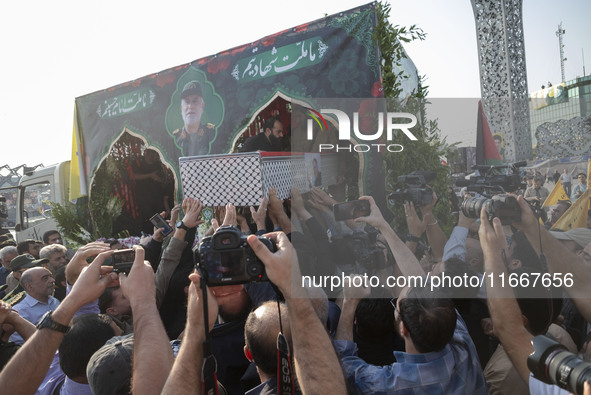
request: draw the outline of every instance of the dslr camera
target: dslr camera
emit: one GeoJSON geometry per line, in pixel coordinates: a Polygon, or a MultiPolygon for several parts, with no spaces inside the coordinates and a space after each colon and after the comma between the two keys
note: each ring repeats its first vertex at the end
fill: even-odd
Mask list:
{"type": "Polygon", "coordinates": [[[584,384],[585,381],[591,381],[591,363],[585,362],[576,355],[571,353],[562,345],[543,335],[538,335],[531,340],[534,347],[534,352],[528,357],[527,364],[534,377],[547,384],[554,384],[574,394],[583,394],[584,384]]]}
{"type": "MultiPolygon", "coordinates": [[[[258,258],[247,242],[247,238],[234,226],[221,226],[213,236],[205,237],[201,241],[195,254],[198,267],[204,276],[208,286],[215,286],[256,282],[268,281],[263,263],[258,258]]],[[[259,235],[258,239],[272,252],[276,252],[276,246],[273,240],[259,235]]]]}
{"type": "Polygon", "coordinates": [[[412,201],[415,206],[424,206],[433,202],[433,191],[430,187],[426,187],[426,183],[435,179],[435,173],[430,171],[414,171],[409,174],[400,176],[397,178],[397,182],[406,184],[407,188],[405,189],[398,189],[394,192],[388,195],[388,200],[412,201]]]}

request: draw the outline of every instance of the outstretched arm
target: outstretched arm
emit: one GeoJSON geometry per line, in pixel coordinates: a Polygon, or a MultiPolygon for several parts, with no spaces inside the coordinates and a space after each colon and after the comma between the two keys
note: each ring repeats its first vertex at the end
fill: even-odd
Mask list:
{"type": "Polygon", "coordinates": [[[119,277],[123,293],[129,300],[133,315],[134,335],[132,392],[139,394],[160,394],[172,366],[173,358],[169,340],[159,315],[155,299],[155,292],[154,271],[147,261],[144,261],[144,250],[136,246],[134,263],[128,275],[120,272],[119,277]]]}
{"type": "Polygon", "coordinates": [[[502,254],[506,246],[506,239],[499,218],[493,218],[493,225],[489,221],[484,207],[481,212],[481,223],[479,233],[484,256],[485,270],[489,274],[485,276],[488,305],[494,327],[494,331],[509,356],[511,361],[523,380],[528,383],[530,374],[527,365],[527,358],[534,351],[531,342],[532,336],[524,326],[521,312],[513,291],[508,285],[504,287],[497,281],[502,275],[506,275],[502,254]]]}
{"type": "MultiPolygon", "coordinates": [[[[0,387],[3,393],[12,394],[33,394],[42,382],[48,370],[55,353],[64,337],[64,333],[46,328],[35,331],[29,339],[13,357],[5,367],[0,374],[0,387]]],[[[100,267],[106,257],[110,256],[113,252],[109,251],[101,254],[81,273],[71,291],[51,315],[52,320],[63,325],[68,325],[75,314],[81,306],[94,300],[100,296],[108,286],[113,286],[117,284],[117,275],[110,273],[113,267],[100,267]]]]}
{"type": "Polygon", "coordinates": [[[589,290],[589,284],[591,284],[591,272],[581,262],[578,256],[569,251],[563,244],[551,235],[543,226],[539,226],[539,224],[531,209],[521,196],[517,198],[521,211],[521,222],[513,224],[516,228],[523,230],[530,243],[539,255],[540,253],[540,242],[543,247],[544,253],[547,259],[549,273],[563,274],[563,283],[572,280],[572,286],[565,286],[566,291],[585,320],[591,321],[591,302],[589,290]]]}
{"type": "MultiPolygon", "coordinates": [[[[200,284],[201,278],[196,272],[189,276],[191,282],[189,289],[187,317],[187,322],[180,350],[162,392],[163,395],[190,394],[201,394],[202,385],[201,380],[201,369],[203,362],[203,344],[205,340],[205,330],[202,291],[200,284]]],[[[212,329],[218,313],[218,305],[212,293],[207,288],[208,296],[208,318],[209,326],[208,330],[212,329]]]]}
{"type": "Polygon", "coordinates": [[[404,276],[423,276],[425,273],[415,255],[400,239],[383,217],[372,196],[364,196],[359,199],[370,201],[370,216],[356,218],[354,222],[365,222],[371,225],[380,231],[386,240],[390,249],[393,254],[397,264],[404,276]]]}

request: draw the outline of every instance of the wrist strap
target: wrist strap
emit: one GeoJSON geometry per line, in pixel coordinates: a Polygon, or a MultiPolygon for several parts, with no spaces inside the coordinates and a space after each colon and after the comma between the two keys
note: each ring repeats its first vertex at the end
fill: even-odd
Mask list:
{"type": "Polygon", "coordinates": [[[209,332],[208,311],[208,306],[206,282],[205,278],[202,274],[200,281],[200,286],[202,291],[202,295],[204,316],[205,338],[203,345],[203,361],[201,378],[203,393],[210,395],[218,395],[217,374],[217,362],[212,352],[211,339],[209,332]]]}

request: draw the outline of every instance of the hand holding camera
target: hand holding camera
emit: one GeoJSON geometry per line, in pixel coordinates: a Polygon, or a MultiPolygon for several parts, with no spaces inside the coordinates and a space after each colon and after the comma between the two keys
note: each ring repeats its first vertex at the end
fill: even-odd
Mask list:
{"type": "MultiPolygon", "coordinates": [[[[205,276],[208,286],[215,286],[246,283],[251,282],[267,281],[264,265],[250,247],[245,236],[235,226],[222,225],[213,236],[204,237],[199,244],[196,259],[201,272],[205,276]]],[[[267,247],[269,251],[274,252],[276,248],[273,240],[265,237],[258,237],[259,242],[267,247]]],[[[233,205],[228,205],[227,214],[234,209],[233,205]]]]}
{"type": "Polygon", "coordinates": [[[358,222],[364,222],[376,228],[376,229],[380,229],[384,226],[389,227],[389,226],[383,217],[372,196],[363,196],[358,199],[364,200],[369,202],[370,210],[369,215],[357,218],[353,221],[358,222]]]}
{"type": "Polygon", "coordinates": [[[150,264],[144,261],[144,249],[135,245],[133,251],[135,253],[133,263],[128,274],[121,272],[119,274],[119,280],[123,293],[129,300],[133,310],[135,304],[148,303],[155,303],[155,293],[154,271],[150,264]]]}

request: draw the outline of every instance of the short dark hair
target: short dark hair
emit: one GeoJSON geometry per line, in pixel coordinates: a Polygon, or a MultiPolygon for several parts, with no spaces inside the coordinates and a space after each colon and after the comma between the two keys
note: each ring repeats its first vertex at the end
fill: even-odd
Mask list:
{"type": "Polygon", "coordinates": [[[404,324],[409,333],[415,347],[420,353],[441,351],[451,340],[455,330],[457,318],[457,313],[453,303],[450,299],[442,297],[440,292],[436,291],[432,292],[426,288],[416,287],[410,290],[406,298],[399,301],[399,313],[404,324]]]}
{"type": "Polygon", "coordinates": [[[355,316],[356,327],[358,335],[363,338],[372,340],[383,339],[392,335],[392,331],[394,327],[394,309],[388,298],[364,298],[359,303],[356,309],[355,316]]]}
{"type": "Polygon", "coordinates": [[[93,354],[115,335],[114,331],[107,320],[103,316],[92,313],[77,315],[72,321],[71,328],[64,337],[59,347],[59,361],[61,369],[70,379],[82,377],[86,377],[86,367],[93,354]]]}
{"type": "Polygon", "coordinates": [[[49,242],[49,237],[54,234],[60,234],[60,232],[56,230],[51,230],[47,231],[43,234],[42,239],[44,244],[48,244],[49,242]]]}
{"type": "Polygon", "coordinates": [[[119,289],[118,285],[117,287],[107,287],[101,296],[99,297],[98,302],[98,306],[101,313],[105,314],[107,309],[112,306],[113,302],[113,291],[117,289],[119,289]]]}
{"type": "Polygon", "coordinates": [[[268,129],[273,130],[275,122],[280,122],[278,118],[273,116],[265,120],[265,121],[263,125],[263,132],[264,132],[268,129]]]}
{"type": "Polygon", "coordinates": [[[36,244],[36,241],[32,239],[27,239],[22,241],[17,244],[17,251],[19,255],[21,255],[27,253],[28,253],[29,247],[30,245],[35,244],[36,244]]]}

